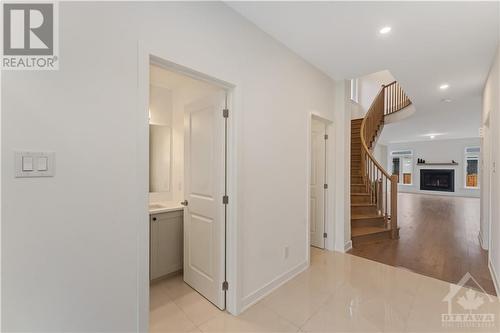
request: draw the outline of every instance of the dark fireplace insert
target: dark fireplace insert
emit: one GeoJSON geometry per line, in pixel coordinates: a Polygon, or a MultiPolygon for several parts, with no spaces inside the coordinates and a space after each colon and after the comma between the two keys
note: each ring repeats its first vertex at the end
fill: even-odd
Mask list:
{"type": "Polygon", "coordinates": [[[420,169],[420,189],[422,190],[439,191],[454,192],[454,170],[444,169],[420,169]]]}

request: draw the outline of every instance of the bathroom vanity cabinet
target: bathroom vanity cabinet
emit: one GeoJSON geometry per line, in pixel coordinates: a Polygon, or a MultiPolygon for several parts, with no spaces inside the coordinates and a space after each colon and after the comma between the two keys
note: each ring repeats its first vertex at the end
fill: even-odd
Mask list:
{"type": "Polygon", "coordinates": [[[181,270],[183,266],[183,210],[172,211],[150,215],[150,280],[154,280],[174,272],[181,270]]]}

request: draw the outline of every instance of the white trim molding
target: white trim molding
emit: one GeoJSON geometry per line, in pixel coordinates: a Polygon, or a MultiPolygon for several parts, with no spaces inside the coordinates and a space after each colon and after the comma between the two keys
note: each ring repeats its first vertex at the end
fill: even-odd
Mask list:
{"type": "Polygon", "coordinates": [[[488,243],[486,242],[484,242],[483,235],[482,236],[482,231],[480,230],[478,234],[478,237],[480,245],[483,250],[488,250],[488,243]]]}
{"type": "Polygon", "coordinates": [[[244,298],[241,303],[241,308],[239,309],[239,313],[243,312],[251,306],[256,303],[287,282],[292,279],[296,276],[304,271],[309,267],[308,260],[307,260],[296,266],[290,270],[279,276],[270,282],[246,296],[244,298]]]}
{"type": "Polygon", "coordinates": [[[352,248],[352,240],[350,240],[346,242],[344,246],[344,252],[347,252],[351,250],[352,248]]]}
{"type": "Polygon", "coordinates": [[[495,289],[497,295],[499,295],[500,289],[500,283],[499,278],[497,274],[493,265],[492,264],[491,260],[488,260],[488,267],[490,271],[490,275],[491,274],[495,289]]]}

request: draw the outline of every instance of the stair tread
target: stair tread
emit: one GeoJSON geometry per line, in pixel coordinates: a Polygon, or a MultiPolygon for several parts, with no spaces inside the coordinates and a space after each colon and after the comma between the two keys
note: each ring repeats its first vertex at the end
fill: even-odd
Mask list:
{"type": "Polygon", "coordinates": [[[351,195],[358,196],[368,196],[371,195],[367,192],[351,192],[351,195]]]}
{"type": "Polygon", "coordinates": [[[351,220],[371,219],[380,218],[384,218],[384,215],[382,215],[375,213],[371,213],[373,214],[351,214],[351,220]]]}
{"type": "Polygon", "coordinates": [[[352,227],[351,229],[351,233],[352,237],[356,237],[374,234],[386,232],[390,232],[391,230],[390,228],[373,226],[362,226],[358,227],[352,227]]]}
{"type": "Polygon", "coordinates": [[[351,206],[358,207],[376,207],[376,204],[364,203],[351,203],[351,206]]]}

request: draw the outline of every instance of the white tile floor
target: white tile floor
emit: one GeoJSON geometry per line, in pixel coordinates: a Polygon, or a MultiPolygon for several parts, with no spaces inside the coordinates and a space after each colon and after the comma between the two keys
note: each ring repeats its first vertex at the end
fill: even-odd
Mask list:
{"type": "Polygon", "coordinates": [[[312,249],[311,265],[309,269],[293,279],[237,317],[221,312],[183,282],[181,274],[151,286],[151,301],[150,328],[151,332],[465,332],[500,332],[500,304],[497,298],[478,293],[471,298],[482,300],[468,304],[477,305],[483,302],[476,310],[465,311],[457,301],[466,296],[466,289],[460,290],[452,304],[452,313],[494,314],[494,327],[443,327],[440,315],[448,313],[448,303],[442,301],[450,290],[450,285],[445,282],[347,254],[312,249]]]}

